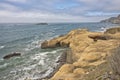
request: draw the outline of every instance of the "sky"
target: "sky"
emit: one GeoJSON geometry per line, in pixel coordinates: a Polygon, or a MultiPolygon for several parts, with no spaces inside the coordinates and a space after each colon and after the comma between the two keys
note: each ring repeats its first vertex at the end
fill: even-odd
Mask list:
{"type": "Polygon", "coordinates": [[[26,23],[33,22],[31,23],[38,22],[97,22],[103,19],[110,18],[108,17],[116,16],[120,14],[120,0],[0,0],[0,23],[26,23]]]}

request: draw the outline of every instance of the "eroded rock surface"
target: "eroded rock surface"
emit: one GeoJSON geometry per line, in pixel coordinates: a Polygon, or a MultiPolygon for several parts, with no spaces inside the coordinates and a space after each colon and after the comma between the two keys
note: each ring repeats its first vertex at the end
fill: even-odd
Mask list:
{"type": "Polygon", "coordinates": [[[91,32],[85,29],[79,29],[70,31],[69,33],[63,36],[61,36],[57,38],[55,38],[46,42],[43,42],[41,46],[41,48],[47,48],[64,47],[69,47],[71,49],[71,53],[66,55],[69,61],[69,63],[67,63],[62,66],[61,67],[50,80],[96,80],[99,75],[103,74],[108,71],[109,72],[110,70],[108,64],[107,57],[111,56],[111,51],[115,49],[119,46],[120,46],[120,30],[119,32],[120,27],[118,27],[116,31],[116,28],[115,31],[113,30],[114,28],[108,30],[104,33],[100,32],[91,32]],[[111,34],[111,31],[115,33],[113,34],[111,34]],[[97,72],[96,73],[96,74],[93,73],[97,72]],[[94,74],[93,76],[91,75],[94,74]],[[83,77],[86,76],[88,77],[83,77]],[[107,67],[104,67],[105,66],[107,67]]]}

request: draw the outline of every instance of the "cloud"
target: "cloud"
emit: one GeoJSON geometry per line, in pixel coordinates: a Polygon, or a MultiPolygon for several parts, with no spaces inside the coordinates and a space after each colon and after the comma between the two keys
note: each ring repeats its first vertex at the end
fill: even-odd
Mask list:
{"type": "Polygon", "coordinates": [[[89,12],[84,15],[89,16],[106,16],[119,15],[120,13],[119,12],[89,12]]]}
{"type": "Polygon", "coordinates": [[[93,10],[106,11],[116,11],[116,10],[120,11],[120,7],[119,3],[120,5],[120,0],[116,0],[112,1],[108,0],[78,0],[81,4],[81,2],[85,5],[83,6],[88,8],[88,10],[93,10]]]}
{"type": "MultiPolygon", "coordinates": [[[[84,22],[88,20],[92,19],[90,18],[88,19],[87,17],[79,16],[74,16],[67,14],[59,14],[51,13],[47,12],[49,13],[37,12],[28,11],[30,12],[26,11],[28,12],[18,12],[20,13],[16,12],[5,11],[7,10],[3,11],[0,11],[0,16],[1,14],[0,18],[0,22],[14,22],[18,23],[25,22],[33,22],[31,23],[38,22],[84,22]]],[[[96,18],[95,18],[91,20],[96,21],[96,18]]]]}
{"type": "Polygon", "coordinates": [[[7,0],[5,1],[12,2],[16,2],[25,3],[29,0],[7,0]]]}
{"type": "Polygon", "coordinates": [[[7,3],[0,3],[0,9],[5,10],[13,10],[11,11],[15,10],[18,10],[18,7],[15,6],[7,3]]]}
{"type": "Polygon", "coordinates": [[[72,21],[81,22],[98,21],[104,18],[106,18],[120,14],[120,0],[116,0],[112,1],[108,0],[4,0],[0,1],[0,21],[3,22],[22,22],[20,21],[27,22],[43,21],[52,22],[62,22],[66,21],[67,22],[72,21]]]}

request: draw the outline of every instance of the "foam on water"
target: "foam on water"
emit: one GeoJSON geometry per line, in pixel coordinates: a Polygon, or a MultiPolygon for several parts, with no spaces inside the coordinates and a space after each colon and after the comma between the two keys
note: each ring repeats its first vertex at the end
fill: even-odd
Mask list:
{"type": "Polygon", "coordinates": [[[9,64],[10,63],[5,63],[1,65],[0,64],[0,69],[3,68],[7,67],[9,64]]]}
{"type": "MultiPolygon", "coordinates": [[[[25,61],[25,63],[19,66],[17,66],[12,70],[8,73],[10,74],[6,76],[7,77],[3,79],[5,79],[14,80],[12,79],[16,80],[24,80],[28,78],[31,79],[36,79],[44,77],[49,75],[53,70],[52,65],[53,66],[56,66],[55,62],[57,58],[57,55],[61,55],[59,54],[65,49],[57,49],[56,50],[46,51],[44,52],[40,52],[36,54],[32,54],[28,60],[29,61],[25,61]],[[11,79],[9,78],[10,76],[15,76],[11,79]],[[43,71],[45,71],[45,73],[43,74],[40,73],[43,71]],[[54,56],[52,59],[51,56],[52,56],[54,55],[54,56]],[[50,66],[51,64],[52,66],[50,66]]],[[[6,65],[5,63],[4,66],[6,65]]]]}
{"type": "Polygon", "coordinates": [[[6,46],[0,46],[0,49],[2,49],[6,46]]]}
{"type": "Polygon", "coordinates": [[[40,42],[40,40],[35,41],[37,40],[33,41],[29,44],[27,46],[24,50],[26,51],[30,51],[36,48],[40,48],[40,44],[39,46],[40,42]]]}

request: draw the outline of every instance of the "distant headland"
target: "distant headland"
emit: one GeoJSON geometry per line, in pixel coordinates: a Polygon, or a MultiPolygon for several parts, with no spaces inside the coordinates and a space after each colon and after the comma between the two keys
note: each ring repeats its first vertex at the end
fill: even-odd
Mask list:
{"type": "Polygon", "coordinates": [[[110,23],[116,24],[120,24],[120,15],[116,16],[118,17],[112,17],[101,21],[101,22],[110,23]]]}

